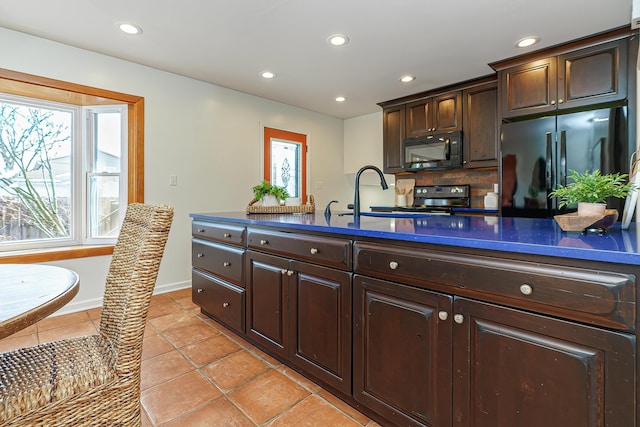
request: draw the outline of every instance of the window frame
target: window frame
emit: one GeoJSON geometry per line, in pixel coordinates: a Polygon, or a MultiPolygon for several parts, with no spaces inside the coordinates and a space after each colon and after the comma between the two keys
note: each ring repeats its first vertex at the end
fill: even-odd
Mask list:
{"type": "MultiPolygon", "coordinates": [[[[94,105],[102,100],[106,99],[111,103],[115,102],[127,105],[128,136],[127,159],[127,203],[144,202],[144,98],[139,96],[121,93],[14,71],[0,68],[0,92],[54,101],[61,100],[66,103],[82,106],[94,105]]],[[[0,251],[0,263],[29,263],[55,261],[69,259],[106,255],[113,254],[113,243],[104,245],[75,245],[67,247],[62,247],[35,249],[16,251],[0,251]]]]}
{"type": "Polygon", "coordinates": [[[300,133],[264,126],[263,129],[263,141],[262,152],[263,156],[262,163],[262,173],[263,179],[271,182],[271,152],[270,148],[272,139],[274,139],[299,144],[301,148],[301,169],[300,173],[301,187],[301,198],[303,205],[307,199],[307,185],[308,175],[307,164],[308,148],[307,135],[300,133]]]}

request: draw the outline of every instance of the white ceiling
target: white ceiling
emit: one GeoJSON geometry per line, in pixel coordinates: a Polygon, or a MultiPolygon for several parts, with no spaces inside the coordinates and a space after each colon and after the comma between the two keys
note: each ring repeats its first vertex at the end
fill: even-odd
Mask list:
{"type": "Polygon", "coordinates": [[[348,118],[379,111],[377,103],[492,73],[488,63],[524,53],[513,46],[516,40],[528,35],[538,35],[543,39],[536,49],[629,24],[631,20],[631,0],[223,0],[0,0],[0,26],[131,61],[340,118],[348,118]],[[143,35],[131,36],[120,32],[115,24],[124,21],[136,23],[143,28],[143,35]],[[333,33],[347,34],[351,40],[349,44],[338,48],[330,46],[325,39],[333,33]],[[414,74],[418,79],[409,84],[400,84],[399,77],[406,73],[414,74]],[[262,79],[258,73],[267,69],[277,72],[277,78],[270,80],[262,79]],[[346,96],[346,102],[338,103],[334,100],[337,95],[346,96]]]}

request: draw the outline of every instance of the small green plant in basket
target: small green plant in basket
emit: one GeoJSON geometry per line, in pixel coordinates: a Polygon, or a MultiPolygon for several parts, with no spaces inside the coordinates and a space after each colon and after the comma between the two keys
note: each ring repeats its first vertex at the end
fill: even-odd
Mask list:
{"type": "Polygon", "coordinates": [[[277,200],[281,201],[290,196],[286,188],[273,185],[267,180],[263,180],[260,184],[253,187],[252,189],[256,200],[263,200],[263,197],[271,195],[275,197],[277,200]]]}
{"type": "Polygon", "coordinates": [[[573,181],[565,186],[561,185],[555,190],[549,194],[549,197],[556,197],[559,201],[559,208],[572,206],[578,203],[592,203],[605,204],[608,197],[624,198],[631,190],[636,189],[634,185],[626,181],[627,174],[603,174],[597,169],[592,172],[588,171],[581,173],[574,170],[570,170],[569,179],[573,181]]]}

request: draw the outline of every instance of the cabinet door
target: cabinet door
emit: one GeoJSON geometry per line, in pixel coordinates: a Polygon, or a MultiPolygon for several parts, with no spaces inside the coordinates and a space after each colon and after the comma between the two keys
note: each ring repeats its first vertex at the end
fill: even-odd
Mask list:
{"type": "Polygon", "coordinates": [[[248,337],[259,345],[283,357],[288,357],[289,339],[289,325],[287,313],[288,308],[288,294],[286,285],[289,271],[289,260],[256,252],[247,251],[247,260],[246,329],[248,337]]]}
{"type": "Polygon", "coordinates": [[[404,161],[403,142],[405,138],[405,105],[391,107],[383,109],[383,150],[384,160],[383,169],[385,173],[395,173],[404,171],[404,161]]]}
{"type": "Polygon", "coordinates": [[[292,261],[291,268],[295,273],[291,278],[290,289],[291,325],[291,347],[290,358],[293,363],[326,383],[347,394],[351,392],[351,274],[343,271],[292,261]]]}
{"type": "Polygon", "coordinates": [[[577,427],[634,426],[635,340],[632,336],[460,298],[454,301],[453,349],[454,427],[484,427],[507,426],[529,427],[550,426],[577,427]]]}
{"type": "Polygon", "coordinates": [[[462,91],[457,91],[433,97],[433,133],[444,133],[462,130],[462,121],[463,117],[462,108],[462,91]]]}
{"type": "Polygon", "coordinates": [[[527,63],[500,71],[499,78],[501,90],[502,117],[504,118],[554,111],[556,107],[557,95],[557,65],[556,56],[527,63]]]}
{"type": "Polygon", "coordinates": [[[449,318],[451,306],[451,297],[394,283],[358,276],[354,276],[354,332],[353,393],[356,400],[398,425],[427,426],[439,427],[451,424],[451,322],[449,318]]]}
{"type": "Polygon", "coordinates": [[[587,105],[621,100],[627,97],[627,40],[624,39],[589,48],[576,51],[559,57],[558,82],[558,109],[573,108],[587,105]]]}
{"type": "Polygon", "coordinates": [[[493,82],[468,89],[463,92],[464,108],[464,128],[463,140],[464,148],[463,152],[464,162],[464,167],[469,168],[493,166],[497,166],[498,162],[497,95],[497,84],[493,82]]]}
{"type": "Polygon", "coordinates": [[[433,98],[428,98],[406,104],[405,110],[406,114],[406,137],[410,138],[423,136],[431,133],[435,130],[432,115],[432,104],[433,98]]]}

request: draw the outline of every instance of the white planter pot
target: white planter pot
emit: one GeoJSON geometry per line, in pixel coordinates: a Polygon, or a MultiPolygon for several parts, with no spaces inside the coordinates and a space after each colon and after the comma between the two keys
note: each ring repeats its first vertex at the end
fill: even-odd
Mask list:
{"type": "Polygon", "coordinates": [[[261,198],[261,205],[264,206],[278,206],[279,204],[277,199],[276,196],[272,195],[266,195],[261,198]]]}
{"type": "Polygon", "coordinates": [[[598,216],[605,217],[606,203],[593,203],[579,202],[578,205],[578,210],[577,212],[579,216],[598,216]]]}

